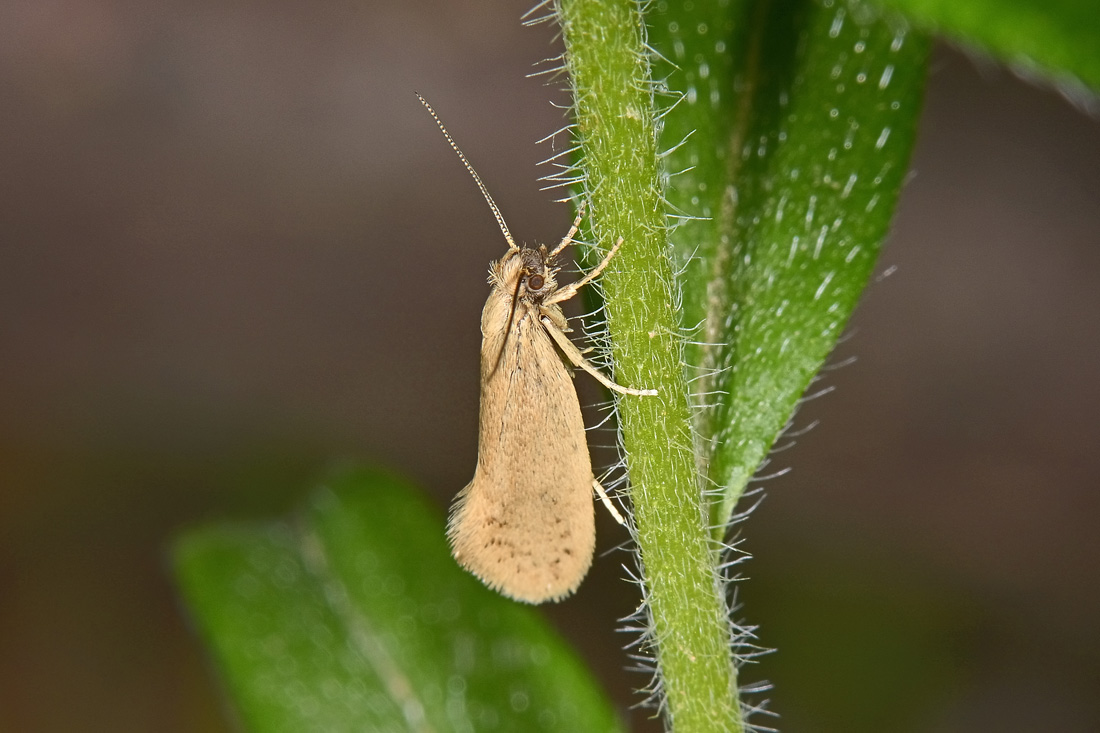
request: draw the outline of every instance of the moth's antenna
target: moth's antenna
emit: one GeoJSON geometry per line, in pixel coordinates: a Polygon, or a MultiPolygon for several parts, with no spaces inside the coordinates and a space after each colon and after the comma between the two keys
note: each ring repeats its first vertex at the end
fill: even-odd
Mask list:
{"type": "Polygon", "coordinates": [[[509,245],[510,249],[515,250],[519,249],[511,235],[503,217],[483,182],[465,156],[453,140],[435,111],[420,93],[416,92],[418,98],[431,115],[435,121],[453,150],[457,153],[462,162],[475,181],[491,209],[497,222],[509,245]]]}

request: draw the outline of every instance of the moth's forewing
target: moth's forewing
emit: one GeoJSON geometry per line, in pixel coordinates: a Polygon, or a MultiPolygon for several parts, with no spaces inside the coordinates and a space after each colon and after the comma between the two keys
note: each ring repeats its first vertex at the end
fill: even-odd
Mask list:
{"type": "Polygon", "coordinates": [[[534,603],[561,599],[575,591],[591,565],[595,538],[592,471],[580,406],[571,375],[539,320],[538,305],[514,301],[515,284],[502,277],[495,284],[483,312],[482,374],[478,465],[473,479],[456,498],[447,532],[458,562],[492,588],[517,600],[534,603]]]}

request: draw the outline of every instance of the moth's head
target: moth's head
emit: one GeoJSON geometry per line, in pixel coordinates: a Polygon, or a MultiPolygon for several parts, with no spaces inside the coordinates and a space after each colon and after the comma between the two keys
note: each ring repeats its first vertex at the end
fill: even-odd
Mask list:
{"type": "Polygon", "coordinates": [[[527,247],[512,249],[494,265],[493,273],[500,287],[519,298],[532,302],[539,302],[557,289],[556,276],[558,269],[554,267],[546,247],[542,245],[536,249],[527,247]]]}

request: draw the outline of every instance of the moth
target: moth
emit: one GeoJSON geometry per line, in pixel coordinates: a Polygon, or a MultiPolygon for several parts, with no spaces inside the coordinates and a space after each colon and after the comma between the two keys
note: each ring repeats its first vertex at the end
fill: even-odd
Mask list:
{"type": "Polygon", "coordinates": [[[455,498],[446,530],[456,561],[491,588],[515,600],[533,604],[561,600],[576,591],[591,565],[595,543],[593,490],[620,524],[624,520],[593,473],[577,392],[565,361],[589,373],[607,388],[626,395],[656,395],[656,390],[622,388],[596,369],[566,335],[571,330],[559,304],[575,296],[579,289],[600,275],[624,242],[621,237],[598,265],[574,284],[558,285],[555,259],[575,238],[584,214],[583,202],[569,231],[552,250],[517,246],[495,202],[430,105],[417,94],[482,192],[507,242],[509,250],[489,268],[491,292],[483,309],[480,383],[479,448],[474,478],[455,498]]]}

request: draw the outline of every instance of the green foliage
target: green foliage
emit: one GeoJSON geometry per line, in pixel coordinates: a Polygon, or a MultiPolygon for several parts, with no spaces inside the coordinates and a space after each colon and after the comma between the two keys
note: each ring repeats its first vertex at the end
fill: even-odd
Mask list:
{"type": "Polygon", "coordinates": [[[1075,96],[1094,95],[1100,88],[1100,15],[1095,0],[964,0],[879,0],[881,5],[904,13],[917,27],[945,35],[955,41],[992,55],[1037,79],[1047,78],[1075,96]]]}
{"type": "Polygon", "coordinates": [[[570,0],[561,4],[563,34],[576,101],[577,136],[584,154],[578,165],[593,208],[593,229],[603,249],[624,236],[623,252],[603,280],[616,373],[626,382],[658,389],[661,400],[620,400],[620,415],[652,636],[672,727],[679,731],[742,729],[740,710],[723,702],[737,700],[724,593],[707,527],[721,540],[734,506],[837,338],[870,274],[898,195],[915,134],[926,51],[924,40],[862,5],[800,2],[657,5],[649,18],[651,41],[661,58],[656,74],[669,85],[660,143],[671,149],[663,162],[672,176],[664,187],[658,179],[657,107],[645,51],[630,0],[570,0]],[[670,243],[659,198],[663,190],[670,210],[706,219],[680,225],[670,243]],[[685,363],[698,405],[691,436],[685,363]],[[705,503],[703,485],[719,487],[713,502],[705,503]],[[672,312],[678,287],[683,295],[682,313],[672,312]]]}
{"type": "Polygon", "coordinates": [[[699,405],[697,427],[708,483],[717,489],[709,518],[720,538],[737,502],[842,331],[871,272],[891,219],[912,148],[921,101],[927,43],[899,21],[857,3],[806,2],[698,4],[692,12],[667,10],[661,2],[652,18],[652,43],[669,62],[659,65],[671,89],[685,96],[666,116],[662,142],[673,149],[666,161],[673,173],[667,193],[672,210],[706,219],[685,222],[673,236],[677,261],[683,263],[684,323],[699,327],[687,356],[697,376],[693,383],[699,405]]]}
{"type": "Polygon", "coordinates": [[[210,645],[239,713],[250,731],[541,731],[619,731],[615,715],[578,659],[532,610],[495,595],[455,564],[446,545],[443,522],[409,485],[382,474],[354,470],[336,476],[317,492],[307,510],[294,521],[212,527],[186,535],[176,547],[177,574],[200,631],[210,645]]]}

